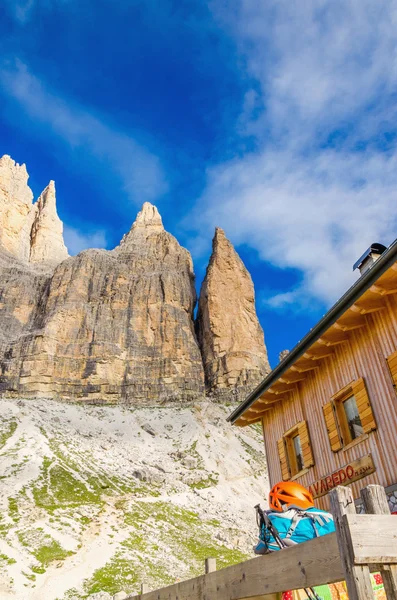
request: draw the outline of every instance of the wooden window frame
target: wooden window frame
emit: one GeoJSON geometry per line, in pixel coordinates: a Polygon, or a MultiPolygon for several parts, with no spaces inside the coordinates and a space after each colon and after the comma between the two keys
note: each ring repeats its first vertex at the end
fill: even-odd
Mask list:
{"type": "Polygon", "coordinates": [[[282,441],[289,474],[289,480],[293,480],[308,472],[311,467],[314,466],[314,458],[310,440],[310,436],[307,421],[301,421],[285,432],[280,443],[282,441]],[[300,438],[300,442],[302,454],[302,467],[300,470],[298,463],[293,440],[298,435],[300,438]]]}
{"type": "Polygon", "coordinates": [[[353,439],[350,432],[347,419],[346,413],[343,405],[345,401],[354,396],[353,386],[355,382],[352,382],[332,397],[332,401],[334,402],[337,420],[337,424],[343,441],[343,448],[344,448],[355,442],[362,439],[366,435],[365,432],[353,439]]]}
{"type": "Polygon", "coordinates": [[[335,422],[340,441],[339,448],[332,451],[336,452],[340,450],[345,451],[368,438],[368,433],[376,429],[376,425],[375,418],[366,386],[364,378],[360,378],[351,382],[332,396],[330,404],[332,405],[335,422]],[[364,432],[352,440],[343,403],[354,395],[364,432]],[[368,408],[364,413],[364,419],[367,419],[366,411],[370,413],[373,423],[368,429],[368,422],[363,421],[363,415],[360,409],[358,396],[364,392],[368,403],[368,408]]]}
{"type": "MultiPolygon", "coordinates": [[[[304,466],[299,470],[298,465],[297,457],[295,451],[293,440],[299,433],[299,423],[285,433],[283,437],[285,445],[287,459],[289,467],[290,477],[296,477],[304,468],[304,466]]],[[[303,453],[302,455],[302,463],[303,461],[303,453]]]]}

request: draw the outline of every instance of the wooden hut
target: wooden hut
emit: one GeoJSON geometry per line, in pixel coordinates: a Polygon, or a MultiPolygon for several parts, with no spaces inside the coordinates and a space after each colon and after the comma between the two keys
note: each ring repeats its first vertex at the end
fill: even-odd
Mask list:
{"type": "Polygon", "coordinates": [[[397,511],[397,239],[388,249],[378,244],[372,245],[356,264],[362,276],[231,415],[228,420],[240,427],[261,421],[271,485],[281,480],[294,480],[311,489],[318,507],[329,509],[328,492],[337,485],[351,485],[353,496],[359,505],[359,489],[371,483],[380,484],[386,488],[391,509],[397,511]]]}

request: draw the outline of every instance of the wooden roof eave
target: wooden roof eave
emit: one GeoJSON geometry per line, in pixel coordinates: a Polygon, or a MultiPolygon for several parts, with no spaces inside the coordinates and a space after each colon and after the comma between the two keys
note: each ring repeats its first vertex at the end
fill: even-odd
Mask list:
{"type": "Polygon", "coordinates": [[[385,305],[384,299],[385,293],[378,296],[374,302],[372,290],[367,296],[364,294],[360,300],[347,309],[340,319],[330,326],[329,330],[324,333],[322,337],[315,341],[309,349],[272,385],[252,406],[249,411],[249,414],[255,413],[262,415],[266,410],[257,410],[265,398],[276,397],[271,403],[280,401],[284,399],[286,394],[298,389],[296,383],[304,380],[306,376],[305,374],[318,368],[319,362],[326,358],[332,357],[335,353],[333,346],[341,344],[349,340],[348,332],[365,326],[365,315],[371,312],[375,312],[383,309],[385,305]],[[334,331],[343,333],[335,336],[334,331]]]}
{"type": "MultiPolygon", "coordinates": [[[[283,399],[295,389],[299,383],[307,377],[306,373],[319,367],[321,361],[331,357],[335,351],[333,347],[348,341],[350,331],[364,327],[366,323],[366,315],[384,309],[386,305],[385,297],[397,291],[397,239],[387,253],[391,256],[385,256],[384,261],[388,268],[383,270],[378,278],[370,278],[367,274],[362,276],[363,282],[368,280],[369,284],[361,295],[356,294],[354,299],[334,321],[330,320],[328,328],[324,328],[320,335],[298,355],[296,359],[283,370],[278,378],[274,376],[271,384],[259,395],[250,402],[250,397],[260,391],[261,384],[232,414],[228,419],[237,424],[242,424],[244,413],[248,416],[261,415],[269,409],[268,404],[273,404],[283,399]],[[235,413],[244,409],[240,416],[235,413]],[[245,410],[243,404],[250,403],[245,410]]],[[[310,337],[311,331],[291,353],[298,353],[306,338],[310,337]]],[[[330,313],[337,308],[338,302],[314,329],[318,328],[330,313]]],[[[342,298],[339,302],[353,292],[359,281],[342,298]]],[[[290,362],[292,357],[288,356],[282,362],[290,362]]],[[[281,370],[282,363],[273,371],[281,370]]],[[[372,267],[373,271],[372,275],[375,275],[376,268],[372,267]]],[[[274,373],[272,371],[263,383],[274,373]]]]}

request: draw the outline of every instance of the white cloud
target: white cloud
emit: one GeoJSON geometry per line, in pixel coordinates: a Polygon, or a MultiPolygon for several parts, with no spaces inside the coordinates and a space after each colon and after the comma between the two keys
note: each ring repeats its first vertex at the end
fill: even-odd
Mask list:
{"type": "Polygon", "coordinates": [[[303,282],[298,288],[269,299],[270,305],[277,307],[313,298],[330,305],[353,281],[352,265],[371,242],[390,243],[397,235],[397,155],[395,146],[383,151],[376,136],[395,128],[397,80],[397,2],[376,3],[369,0],[309,0],[305,2],[244,0],[236,4],[234,10],[226,10],[224,3],[213,2],[213,12],[235,38],[240,49],[245,79],[254,78],[256,84],[247,92],[236,130],[240,135],[254,135],[256,151],[208,170],[206,189],[193,216],[201,234],[211,226],[219,225],[224,228],[236,244],[247,244],[258,251],[262,259],[282,268],[297,268],[302,272],[303,282]],[[342,131],[343,141],[333,145],[327,142],[330,134],[342,131]],[[257,116],[258,96],[254,89],[259,89],[263,112],[257,116]]]}
{"type": "Polygon", "coordinates": [[[384,155],[347,155],[328,150],[315,157],[299,157],[287,152],[266,151],[216,167],[208,175],[208,187],[195,217],[205,231],[209,226],[222,225],[236,244],[247,244],[258,251],[261,258],[283,268],[292,267],[302,270],[304,274],[303,295],[307,292],[328,303],[342,293],[353,280],[352,265],[371,242],[378,241],[389,243],[396,237],[397,225],[397,158],[384,155]],[[361,186],[355,186],[354,181],[361,181],[361,186]]]}
{"type": "Polygon", "coordinates": [[[94,159],[95,167],[95,176],[100,180],[103,175],[108,175],[110,171],[118,177],[126,195],[134,202],[140,204],[154,199],[166,191],[166,184],[163,171],[158,158],[136,142],[133,138],[118,130],[80,106],[69,102],[49,91],[40,80],[30,73],[26,65],[17,60],[15,67],[4,67],[0,71],[0,84],[7,95],[22,108],[29,118],[44,125],[46,136],[54,135],[65,143],[74,154],[79,152],[83,159],[88,156],[94,159]]]}
{"type": "Polygon", "coordinates": [[[274,133],[302,130],[302,124],[308,127],[311,137],[320,123],[326,124],[351,118],[358,109],[394,90],[396,77],[396,47],[397,5],[396,0],[386,0],[379,4],[371,0],[307,0],[303,3],[286,0],[271,0],[261,3],[251,0],[241,0],[236,2],[234,11],[226,10],[224,3],[216,0],[212,3],[214,13],[235,37],[245,61],[248,73],[254,77],[262,91],[267,121],[274,133]]]}
{"type": "Polygon", "coordinates": [[[106,248],[107,244],[106,236],[105,232],[100,230],[98,231],[83,233],[78,229],[65,225],[64,228],[64,239],[70,255],[75,255],[83,250],[91,248],[106,248]]]}

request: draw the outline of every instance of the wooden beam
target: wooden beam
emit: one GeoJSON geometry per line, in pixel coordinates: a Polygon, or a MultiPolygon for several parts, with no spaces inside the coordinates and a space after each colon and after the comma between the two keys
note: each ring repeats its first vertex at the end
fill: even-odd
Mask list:
{"type": "Polygon", "coordinates": [[[297,546],[263,556],[259,556],[248,561],[241,563],[186,581],[139,596],[130,596],[128,600],[244,600],[276,593],[283,590],[296,589],[344,580],[344,573],[340,559],[336,535],[333,533],[304,543],[304,554],[301,547],[297,546]]]}
{"type": "MultiPolygon", "coordinates": [[[[390,511],[387,497],[383,486],[371,484],[361,490],[361,495],[364,505],[365,510],[367,514],[390,514],[390,511]]],[[[387,598],[397,598],[397,566],[380,565],[379,569],[381,573],[386,593],[387,598]]]]}
{"type": "Polygon", "coordinates": [[[359,313],[359,314],[363,315],[378,311],[383,310],[386,306],[383,301],[384,300],[379,301],[365,302],[364,299],[360,299],[360,304],[356,303],[352,305],[349,309],[350,310],[355,313],[359,313]]]}
{"type": "Polygon", "coordinates": [[[331,332],[332,337],[330,338],[328,333],[328,336],[324,336],[318,339],[318,343],[322,344],[328,347],[329,346],[333,346],[341,344],[349,340],[348,336],[345,334],[341,332],[336,337],[334,332],[332,336],[332,329],[331,332]]]}
{"type": "Polygon", "coordinates": [[[240,417],[236,423],[241,420],[245,423],[242,425],[247,425],[252,424],[260,420],[259,416],[253,416],[251,419],[246,417],[240,417]]]}
{"type": "Polygon", "coordinates": [[[397,564],[397,528],[394,515],[389,515],[345,514],[343,517],[344,527],[349,530],[349,541],[350,553],[352,560],[355,565],[364,565],[385,563],[388,564],[397,564]],[[394,531],[394,536],[390,533],[394,531]]]}
{"type": "Polygon", "coordinates": [[[296,363],[292,366],[291,367],[292,370],[301,373],[317,369],[320,367],[318,365],[314,364],[314,362],[310,360],[310,361],[306,360],[305,362],[300,360],[300,361],[296,363]]]}
{"type": "Polygon", "coordinates": [[[206,559],[205,560],[205,573],[207,574],[212,572],[216,572],[217,568],[216,562],[217,564],[216,558],[208,558],[206,559]]]}
{"type": "Polygon", "coordinates": [[[375,294],[380,294],[378,295],[384,296],[397,293],[397,288],[392,288],[388,289],[377,285],[373,285],[372,287],[371,285],[370,291],[375,294]]]}
{"type": "Polygon", "coordinates": [[[267,390],[271,393],[279,394],[287,392],[296,391],[297,391],[297,389],[296,385],[282,382],[279,380],[272,385],[272,387],[267,390]]]}
{"type": "Polygon", "coordinates": [[[267,407],[269,408],[265,408],[262,406],[255,408],[250,407],[249,413],[253,413],[253,416],[256,418],[257,415],[261,414],[265,411],[271,410],[271,406],[267,407]]]}
{"type": "Polygon", "coordinates": [[[273,410],[272,409],[271,405],[270,407],[262,409],[263,410],[257,411],[256,410],[256,414],[255,423],[258,419],[259,421],[265,414],[271,410],[273,410]]]}
{"type": "MultiPolygon", "coordinates": [[[[276,397],[280,397],[285,395],[290,394],[293,389],[282,389],[279,391],[278,391],[272,387],[267,390],[266,389],[266,394],[270,394],[272,396],[276,397]]],[[[276,401],[278,400],[273,400],[276,401]]]]}
{"type": "Polygon", "coordinates": [[[268,398],[262,396],[254,403],[257,404],[262,404],[268,405],[273,404],[279,401],[279,399],[274,397],[274,394],[272,397],[268,398]]]}
{"type": "Polygon", "coordinates": [[[351,322],[353,321],[347,322],[348,321],[344,322],[338,322],[333,324],[332,327],[333,327],[338,330],[344,331],[344,332],[362,328],[366,326],[364,322],[351,322]]]}
{"type": "Polygon", "coordinates": [[[298,374],[294,374],[289,371],[279,378],[279,380],[288,384],[295,383],[305,380],[304,376],[298,374]]]}
{"type": "Polygon", "coordinates": [[[371,584],[369,567],[366,565],[359,566],[355,565],[350,552],[350,534],[348,529],[344,520],[344,515],[356,515],[355,506],[350,488],[338,486],[330,492],[330,497],[331,507],[337,532],[337,537],[341,560],[345,573],[344,578],[347,584],[349,600],[367,600],[373,597],[372,584],[371,584]]]}
{"type": "Polygon", "coordinates": [[[321,345],[317,346],[312,346],[303,356],[306,358],[313,360],[320,360],[334,355],[336,353],[331,349],[325,348],[321,348],[321,345]]]}

